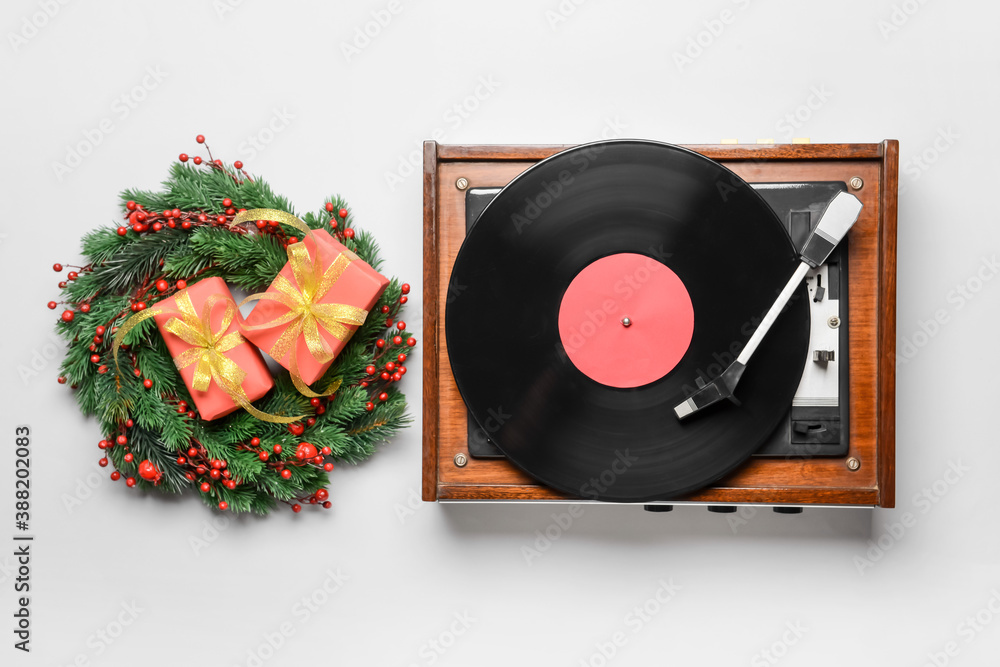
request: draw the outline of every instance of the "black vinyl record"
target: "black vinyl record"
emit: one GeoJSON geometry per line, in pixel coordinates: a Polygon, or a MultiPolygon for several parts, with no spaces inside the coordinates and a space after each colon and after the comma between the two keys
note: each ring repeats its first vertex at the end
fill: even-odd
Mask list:
{"type": "Polygon", "coordinates": [[[575,496],[608,501],[633,502],[677,498],[715,482],[744,462],[773,430],[789,408],[803,370],[809,338],[809,311],[807,287],[801,286],[750,361],[734,395],[740,404],[723,402],[680,422],[672,409],[694,389],[697,378],[712,379],[738,354],[798,264],[798,256],[777,217],[753,188],[720,164],[684,148],[650,141],[620,140],[577,146],[540,162],[517,177],[494,198],[471,228],[453,267],[445,316],[448,353],[458,388],[474,419],[512,462],[546,485],[575,496]],[[581,372],[568,356],[559,332],[560,304],[572,280],[594,261],[619,253],[638,253],[665,264],[685,285],[694,314],[690,343],[676,365],[661,378],[636,387],[610,387],[581,372]]]}

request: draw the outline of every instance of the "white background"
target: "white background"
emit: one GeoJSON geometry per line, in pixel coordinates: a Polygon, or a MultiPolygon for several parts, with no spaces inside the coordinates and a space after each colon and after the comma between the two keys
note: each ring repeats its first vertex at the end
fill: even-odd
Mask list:
{"type": "MultiPolygon", "coordinates": [[[[1000,244],[995,212],[998,89],[997,3],[896,1],[647,3],[592,0],[579,6],[555,1],[492,3],[410,1],[355,54],[343,51],[387,1],[345,3],[185,0],[170,2],[7,0],[1,13],[2,132],[0,254],[3,265],[3,425],[0,434],[0,536],[9,545],[13,510],[13,428],[24,423],[33,428],[33,654],[12,649],[12,550],[0,547],[0,663],[41,665],[247,665],[770,664],[763,649],[782,665],[921,664],[985,664],[1000,651],[1000,621],[987,606],[1000,587],[1000,539],[996,530],[998,281],[977,283],[1000,244]],[[80,236],[95,226],[117,224],[117,192],[126,186],[155,187],[179,152],[198,153],[194,135],[204,132],[217,156],[242,160],[305,211],[336,191],[349,198],[360,225],[378,233],[389,270],[414,284],[406,320],[421,331],[421,176],[399,165],[439,127],[448,143],[571,143],[592,140],[616,123],[624,136],[688,143],[808,136],[815,142],[900,141],[898,345],[912,344],[898,366],[898,509],[810,510],[799,516],[710,514],[700,507],[654,516],[633,507],[590,507],[564,531],[546,506],[442,506],[415,502],[420,482],[420,420],[367,463],[332,474],[333,510],[233,521],[216,535],[206,524],[217,517],[194,498],[147,497],[95,474],[99,428],[79,415],[70,391],[59,384],[49,341],[55,316],[44,304],[58,295],[51,263],[77,264],[80,236]],[[524,554],[547,529],[558,538],[529,563],[524,554]],[[142,609],[128,628],[116,626],[123,602],[142,609]],[[334,594],[317,593],[336,570],[348,578],[334,594]],[[325,602],[306,618],[294,605],[312,595],[325,602]],[[619,631],[624,642],[608,660],[598,648],[619,631]],[[656,601],[661,579],[680,587],[671,600],[656,601]],[[293,631],[274,652],[265,641],[283,626],[293,631]],[[926,336],[920,327],[940,310],[947,321],[926,336]],[[954,485],[943,480],[957,462],[967,469],[954,485]],[[970,299],[956,297],[958,285],[980,288],[970,299]],[[119,635],[108,645],[97,639],[98,630],[119,635]],[[934,501],[915,499],[937,482],[934,501]],[[912,526],[889,531],[909,511],[912,526]]],[[[403,384],[418,418],[421,401],[418,353],[403,384]]]]}

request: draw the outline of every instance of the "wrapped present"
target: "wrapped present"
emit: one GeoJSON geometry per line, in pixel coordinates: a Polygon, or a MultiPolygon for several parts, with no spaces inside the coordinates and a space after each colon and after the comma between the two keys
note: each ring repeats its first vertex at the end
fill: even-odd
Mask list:
{"type": "Polygon", "coordinates": [[[273,380],[258,349],[249,343],[239,331],[236,319],[237,309],[226,283],[219,277],[210,277],[196,283],[128,320],[120,327],[113,345],[116,364],[118,349],[124,336],[138,323],[152,316],[203,420],[212,420],[224,416],[242,407],[255,416],[269,422],[289,423],[302,417],[280,417],[259,411],[250,404],[265,395],[273,386],[273,380]]]}
{"type": "Polygon", "coordinates": [[[314,383],[326,372],[384,291],[389,281],[324,230],[311,230],[298,218],[285,212],[268,209],[255,209],[238,214],[233,224],[255,220],[275,220],[294,227],[303,233],[303,241],[291,244],[287,247],[288,261],[265,292],[252,295],[242,302],[258,301],[256,305],[240,326],[243,335],[289,371],[296,388],[307,396],[315,397],[325,395],[306,386],[314,383]]]}

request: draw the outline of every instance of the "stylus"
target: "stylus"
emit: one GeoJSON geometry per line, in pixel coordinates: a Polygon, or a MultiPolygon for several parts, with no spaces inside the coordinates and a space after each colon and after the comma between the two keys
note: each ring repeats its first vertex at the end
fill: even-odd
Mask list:
{"type": "Polygon", "coordinates": [[[840,192],[829,204],[815,228],[805,242],[800,255],[801,261],[735,361],[716,378],[700,387],[696,392],[674,408],[677,418],[682,420],[704,408],[725,399],[733,399],[733,393],[751,357],[774,323],[809,270],[823,264],[859,217],[863,205],[858,198],[848,192],[840,192]]]}

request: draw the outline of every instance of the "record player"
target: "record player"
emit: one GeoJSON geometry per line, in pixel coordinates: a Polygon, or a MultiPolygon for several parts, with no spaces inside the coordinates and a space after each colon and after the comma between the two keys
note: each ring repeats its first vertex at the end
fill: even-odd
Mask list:
{"type": "Polygon", "coordinates": [[[504,501],[629,502],[664,511],[676,504],[705,504],[716,510],[749,503],[795,508],[812,505],[894,506],[895,246],[898,143],[674,146],[635,139],[576,146],[449,146],[424,143],[424,378],[423,499],[429,501],[504,501]],[[847,201],[856,203],[850,233],[838,244],[825,233],[847,201]],[[820,247],[822,260],[808,259],[820,247]]]}

